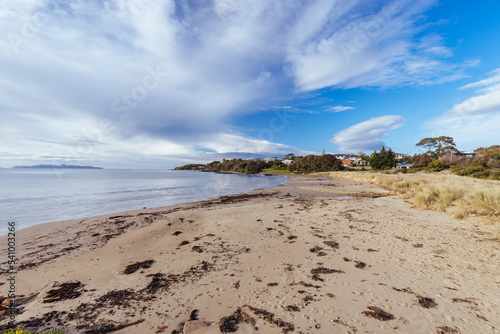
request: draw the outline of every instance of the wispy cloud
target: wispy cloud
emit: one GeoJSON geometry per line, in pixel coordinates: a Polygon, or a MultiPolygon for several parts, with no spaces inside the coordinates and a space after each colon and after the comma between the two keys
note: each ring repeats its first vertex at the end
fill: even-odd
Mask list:
{"type": "Polygon", "coordinates": [[[452,117],[453,116],[474,115],[500,111],[500,69],[497,69],[487,74],[488,78],[468,84],[459,88],[461,90],[475,88],[476,96],[468,99],[456,105],[450,110],[448,111],[448,115],[452,117]]]}
{"type": "Polygon", "coordinates": [[[422,27],[416,22],[422,19],[421,13],[435,4],[437,1],[426,0],[422,1],[387,1],[383,6],[372,5],[369,12],[359,11],[364,2],[331,2],[329,7],[323,8],[314,15],[310,9],[300,20],[298,27],[305,26],[310,29],[296,34],[289,45],[288,58],[292,64],[291,70],[298,89],[304,91],[332,86],[343,88],[370,86],[426,85],[437,81],[442,82],[455,80],[463,76],[462,69],[473,64],[453,64],[446,60],[453,52],[444,46],[442,38],[435,35],[418,35],[422,33],[422,27]]]}
{"type": "Polygon", "coordinates": [[[355,109],[354,107],[338,105],[339,106],[335,106],[328,108],[329,111],[336,112],[334,113],[341,112],[347,110],[355,109]]]}
{"type": "Polygon", "coordinates": [[[474,89],[475,96],[468,98],[464,101],[455,105],[449,110],[441,116],[432,119],[424,124],[424,127],[429,134],[438,136],[444,134],[457,138],[456,142],[459,149],[471,151],[481,146],[487,146],[498,144],[498,124],[500,124],[500,68],[486,74],[487,78],[460,87],[459,90],[474,89]]]}
{"type": "Polygon", "coordinates": [[[378,150],[385,144],[381,139],[388,136],[387,131],[396,129],[404,125],[405,120],[402,116],[394,115],[388,115],[374,118],[372,118],[366,121],[356,124],[333,135],[331,142],[340,146],[340,150],[347,152],[369,151],[378,150]]]}
{"type": "MultiPolygon", "coordinates": [[[[0,40],[0,111],[2,118],[0,144],[11,152],[23,152],[28,156],[62,156],[90,138],[94,145],[82,151],[81,157],[109,159],[116,151],[118,156],[155,154],[169,156],[189,152],[194,154],[207,149],[222,153],[230,149],[225,139],[232,129],[231,121],[241,115],[281,103],[293,94],[313,94],[314,90],[327,87],[352,87],[426,84],[460,77],[462,66],[443,60],[451,54],[438,36],[428,34],[417,26],[420,15],[434,4],[433,0],[405,1],[382,1],[380,5],[368,0],[350,1],[319,1],[257,0],[253,1],[217,0],[206,2],[163,0],[152,1],[112,0],[103,2],[95,0],[45,1],[26,0],[13,2],[5,1],[0,5],[0,28],[7,38],[0,40]],[[11,135],[7,144],[5,134],[11,135]]],[[[261,142],[240,135],[232,145],[235,152],[273,150],[281,153],[282,144],[261,142]]],[[[295,108],[289,112],[312,112],[314,108],[295,108]]],[[[335,112],[353,107],[336,106],[335,112]]]]}

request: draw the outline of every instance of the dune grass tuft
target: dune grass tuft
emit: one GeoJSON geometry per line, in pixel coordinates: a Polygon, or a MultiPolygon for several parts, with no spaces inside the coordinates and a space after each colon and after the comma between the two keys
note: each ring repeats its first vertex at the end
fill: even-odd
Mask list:
{"type": "Polygon", "coordinates": [[[468,216],[481,216],[488,217],[492,222],[500,223],[500,182],[493,180],[486,180],[466,178],[448,173],[430,173],[396,174],[369,173],[351,172],[331,172],[330,177],[348,178],[355,181],[375,184],[397,193],[403,198],[409,199],[416,207],[452,213],[456,218],[464,218],[468,216]]]}

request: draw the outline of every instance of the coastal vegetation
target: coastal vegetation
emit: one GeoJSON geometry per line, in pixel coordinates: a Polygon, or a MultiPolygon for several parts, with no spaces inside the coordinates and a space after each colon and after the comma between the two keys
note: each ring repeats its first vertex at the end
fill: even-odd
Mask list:
{"type": "Polygon", "coordinates": [[[396,155],[391,149],[388,150],[387,151],[383,145],[382,148],[378,154],[376,151],[369,156],[362,156],[363,159],[369,162],[373,170],[379,170],[390,169],[396,166],[397,162],[396,155]]]}
{"type": "Polygon", "coordinates": [[[330,154],[324,154],[320,155],[309,155],[302,157],[295,157],[294,161],[288,165],[288,169],[289,171],[310,173],[311,172],[338,171],[344,169],[341,161],[334,156],[330,154]]]}
{"type": "Polygon", "coordinates": [[[425,148],[427,152],[410,156],[396,154],[391,148],[387,149],[383,146],[379,152],[376,151],[369,155],[360,154],[356,155],[336,155],[328,154],[300,156],[290,153],[281,159],[276,158],[258,159],[234,159],[218,161],[214,161],[208,164],[189,164],[174,168],[178,170],[197,170],[213,172],[253,174],[262,173],[282,174],[291,173],[305,173],[346,170],[351,171],[359,170],[364,171],[383,171],[395,173],[415,173],[423,171],[434,172],[440,172],[448,170],[457,175],[485,179],[500,180],[500,145],[495,145],[485,148],[478,148],[472,153],[464,153],[457,150],[453,137],[442,136],[425,138],[418,142],[416,146],[425,148]]]}
{"type": "Polygon", "coordinates": [[[439,158],[447,154],[455,154],[459,153],[453,138],[446,136],[442,136],[438,137],[431,137],[425,138],[418,142],[416,146],[428,148],[426,154],[434,158],[439,158]]]}
{"type": "Polygon", "coordinates": [[[391,149],[387,150],[383,146],[380,152],[375,152],[368,156],[362,154],[362,158],[370,163],[370,167],[375,171],[384,170],[392,170],[396,173],[413,173],[422,171],[437,172],[448,170],[457,175],[462,176],[470,176],[476,178],[485,179],[500,180],[500,145],[495,145],[485,148],[482,147],[477,149],[472,153],[462,153],[457,149],[452,137],[442,136],[422,139],[416,146],[422,147],[427,149],[426,153],[417,154],[413,156],[405,156],[404,158],[397,160],[396,155],[391,149]],[[404,164],[406,165],[395,169],[398,164],[404,164]]]}
{"type": "Polygon", "coordinates": [[[496,222],[500,222],[500,188],[498,182],[493,180],[482,180],[470,178],[464,178],[449,172],[433,173],[422,172],[410,174],[395,174],[352,172],[332,172],[329,176],[344,178],[379,185],[398,194],[401,198],[410,200],[416,207],[433,210],[452,213],[457,218],[463,218],[469,216],[482,216],[496,222]]]}
{"type": "Polygon", "coordinates": [[[203,171],[214,172],[230,172],[234,173],[255,174],[259,173],[265,168],[271,167],[271,164],[260,160],[252,160],[234,159],[228,160],[224,159],[221,161],[214,161],[207,164],[203,171]]]}
{"type": "Polygon", "coordinates": [[[480,148],[476,149],[474,158],[465,159],[461,159],[455,162],[453,161],[453,157],[449,157],[449,159],[444,159],[444,164],[448,164],[451,165],[452,171],[457,175],[466,176],[470,176],[478,178],[489,178],[497,180],[500,180],[500,145],[494,145],[487,148],[480,148]]]}
{"type": "Polygon", "coordinates": [[[500,180],[500,145],[494,145],[486,148],[478,148],[471,154],[466,155],[454,152],[447,152],[440,154],[433,152],[429,152],[405,158],[405,163],[411,163],[414,165],[408,170],[403,170],[403,172],[411,172],[425,170],[435,172],[439,172],[444,170],[448,170],[457,175],[462,176],[470,176],[476,178],[485,179],[500,180]]]}
{"type": "Polygon", "coordinates": [[[198,164],[190,164],[174,168],[177,170],[200,170],[208,172],[236,173],[251,174],[257,174],[262,172],[267,173],[287,173],[291,172],[298,173],[305,173],[343,170],[342,162],[334,156],[330,154],[297,156],[290,154],[286,156],[293,159],[288,166],[280,160],[265,161],[260,159],[234,159],[218,161],[214,161],[206,165],[198,164]]]}
{"type": "Polygon", "coordinates": [[[202,170],[207,166],[203,164],[188,164],[178,167],[173,168],[176,170],[202,170]]]}

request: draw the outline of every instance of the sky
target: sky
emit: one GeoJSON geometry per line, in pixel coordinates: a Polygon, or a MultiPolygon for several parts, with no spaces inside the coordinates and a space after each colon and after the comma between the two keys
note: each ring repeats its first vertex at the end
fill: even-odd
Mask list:
{"type": "Polygon", "coordinates": [[[225,158],[282,157],[289,153],[299,155],[327,153],[370,153],[384,146],[396,152],[412,155],[424,152],[416,144],[424,137],[452,136],[461,152],[500,143],[500,1],[432,0],[146,0],[15,0],[0,3],[0,167],[7,168],[15,165],[60,164],[94,165],[109,168],[170,168],[187,163],[206,162],[225,158]]]}

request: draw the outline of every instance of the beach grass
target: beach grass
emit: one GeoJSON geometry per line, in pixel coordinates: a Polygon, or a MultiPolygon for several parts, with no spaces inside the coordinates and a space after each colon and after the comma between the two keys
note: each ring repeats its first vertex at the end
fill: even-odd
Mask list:
{"type": "Polygon", "coordinates": [[[262,170],[262,173],[275,174],[294,174],[286,169],[277,169],[270,167],[272,168],[267,168],[262,170]]]}
{"type": "Polygon", "coordinates": [[[500,224],[500,182],[493,180],[485,180],[459,176],[448,173],[427,173],[423,172],[410,174],[392,174],[348,172],[331,172],[330,177],[346,178],[356,181],[369,183],[381,186],[396,193],[402,198],[410,200],[415,207],[451,213],[457,218],[464,218],[470,216],[478,216],[487,217],[489,221],[500,224]]]}

